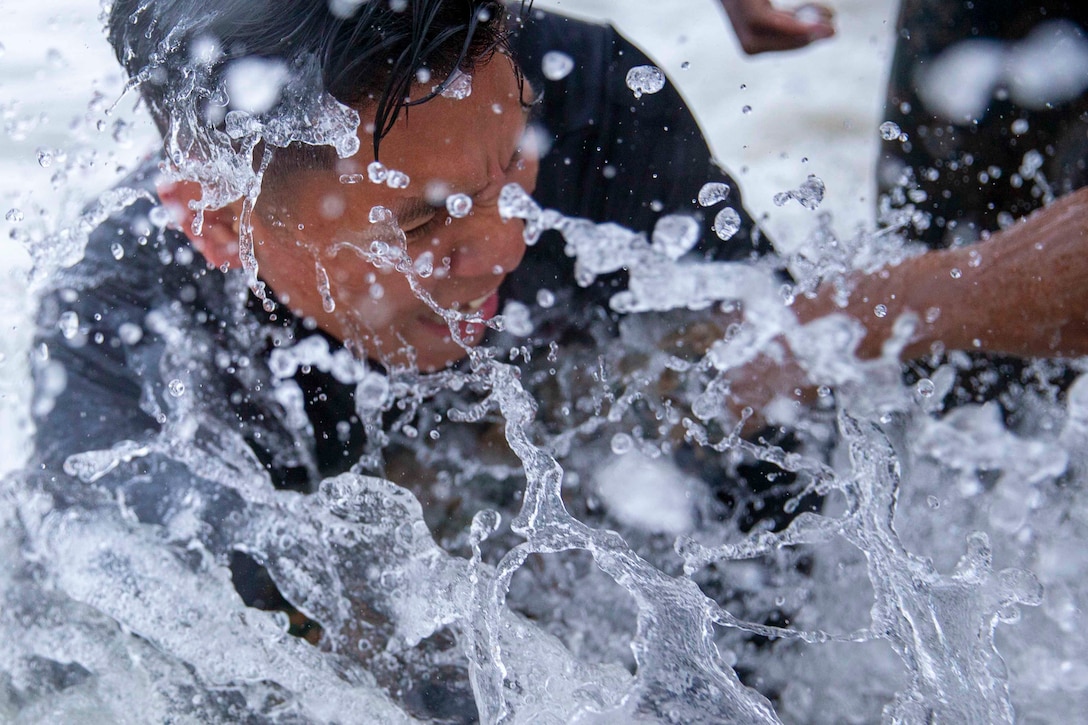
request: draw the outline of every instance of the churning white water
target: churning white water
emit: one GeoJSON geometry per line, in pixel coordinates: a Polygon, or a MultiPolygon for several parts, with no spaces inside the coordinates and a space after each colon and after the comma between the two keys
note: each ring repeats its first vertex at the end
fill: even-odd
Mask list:
{"type": "MultiPolygon", "coordinates": [[[[895,356],[916,320],[901,319],[882,359],[862,362],[849,354],[861,333],[849,319],[833,316],[801,326],[789,309],[796,295],[915,253],[893,233],[840,235],[819,215],[835,187],[806,170],[761,203],[807,213],[811,221],[778,251],[795,282],[784,286],[771,260],[757,265],[691,262],[683,257],[697,240],[685,218],[665,216],[650,235],[562,216],[541,207],[515,185],[502,190],[501,214],[524,221],[529,244],[550,228],[562,232],[580,284],[627,266],[631,283],[609,303],[627,314],[615,340],[586,320],[586,343],[531,348],[524,337],[548,326],[559,288],[538,294],[539,318],[513,306],[491,322],[494,344],[471,351],[467,366],[430,375],[384,374],[313,339],[275,350],[266,381],[286,412],[304,415],[292,375],[311,366],[355,387],[356,412],[377,440],[411,451],[416,484],[404,489],[380,478],[349,474],[326,480],[312,496],[275,490],[237,432],[217,428],[190,381],[209,361],[175,309],[152,309],[144,326],[164,340],[162,434],[68,458],[65,479],[18,471],[4,481],[0,515],[0,719],[21,722],[405,722],[420,718],[524,722],[1009,722],[1075,722],[1088,708],[1088,645],[1083,610],[1088,591],[1088,381],[1077,380],[1062,401],[1048,384],[1050,363],[1034,364],[1038,385],[1016,391],[1014,424],[1007,424],[995,404],[941,407],[961,359],[906,384],[895,356]],[[754,411],[729,409],[730,371],[779,356],[784,339],[819,391],[816,403],[805,407],[788,391],[757,413],[796,432],[792,442],[745,439],[740,427],[754,411]],[[320,647],[287,634],[286,616],[245,607],[231,582],[227,551],[241,551],[265,565],[283,595],[324,628],[320,647]],[[95,485],[125,465],[155,461],[125,492],[173,490],[172,506],[160,525],[141,524],[134,510],[148,503],[95,485]],[[728,474],[765,468],[766,488],[719,493],[674,463],[683,455],[728,474]],[[678,346],[677,329],[698,329],[702,310],[718,307],[732,316],[726,329],[708,328],[702,346],[678,346]],[[377,430],[389,411],[400,411],[391,431],[377,430]]],[[[44,276],[77,262],[90,232],[106,218],[145,199],[141,190],[113,189],[80,213],[56,195],[82,192],[123,161],[88,149],[95,133],[126,138],[114,81],[73,129],[56,134],[35,165],[58,176],[10,201],[21,217],[7,224],[44,276]]],[[[243,152],[183,171],[225,198],[256,196],[250,153],[260,138],[278,145],[298,136],[298,127],[258,127],[242,114],[230,120],[243,152]]],[[[432,273],[434,260],[409,259],[393,244],[347,250],[418,283],[432,273]]],[[[304,133],[351,153],[352,115],[330,105],[304,133]]],[[[5,375],[26,382],[18,341],[27,339],[27,308],[12,306],[20,338],[6,343],[5,375]]],[[[45,122],[25,99],[4,111],[8,139],[45,122]]],[[[166,223],[160,208],[127,222],[152,242],[166,223]]],[[[87,345],[85,320],[61,316],[58,326],[68,344],[87,345]]],[[[412,184],[392,169],[374,170],[351,183],[412,184]]],[[[259,285],[252,258],[234,277],[238,292],[259,285]]],[[[55,394],[65,378],[34,351],[55,394]]],[[[655,76],[641,73],[634,92],[652,92],[655,76]]],[[[722,190],[704,187],[698,201],[719,204],[722,190]]],[[[435,307],[455,331],[464,314],[435,307]]],[[[140,343],[139,327],[122,331],[122,344],[140,343]]],[[[721,211],[720,236],[734,232],[732,217],[721,211]]],[[[329,301],[327,272],[314,277],[329,301]]],[[[396,225],[376,207],[374,221],[396,225]]]]}

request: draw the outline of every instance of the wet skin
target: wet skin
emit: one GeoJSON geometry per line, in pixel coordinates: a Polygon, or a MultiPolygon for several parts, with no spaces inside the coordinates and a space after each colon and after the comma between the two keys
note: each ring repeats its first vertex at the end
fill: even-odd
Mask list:
{"type": "MultiPolygon", "coordinates": [[[[405,250],[414,263],[426,251],[433,256],[434,273],[418,282],[442,308],[494,314],[496,289],[522,259],[524,247],[522,222],[501,220],[498,213],[498,195],[505,184],[518,183],[530,192],[535,186],[537,159],[521,147],[527,118],[512,61],[498,54],[473,72],[472,94],[464,99],[437,97],[404,113],[380,145],[381,163],[409,175],[408,188],[395,189],[368,181],[365,168],[373,160],[371,135],[360,127],[361,152],[332,170],[298,171],[287,184],[290,199],[278,206],[273,202],[254,216],[254,231],[261,276],[294,311],[313,318],[322,329],[386,365],[414,363],[424,370],[439,369],[465,356],[465,350],[453,340],[447,323],[413,292],[404,273],[367,261],[361,254],[375,238],[405,250]],[[472,210],[465,218],[451,218],[445,208],[446,195],[460,193],[472,198],[472,210]],[[371,224],[371,211],[376,205],[392,210],[405,239],[399,241],[391,224],[371,224]],[[328,312],[318,282],[317,262],[327,271],[335,309],[328,312]],[[342,184],[342,174],[363,174],[361,183],[342,184]]],[[[475,346],[483,336],[483,325],[460,326],[464,343],[475,346]]],[[[419,95],[428,92],[432,84],[414,89],[419,95]]]]}
{"type": "MultiPolygon", "coordinates": [[[[403,112],[380,146],[380,161],[387,167],[407,174],[411,181],[407,188],[397,189],[367,180],[367,167],[373,160],[373,138],[364,126],[373,114],[361,109],[360,152],[333,168],[298,171],[275,181],[275,191],[262,195],[252,219],[259,276],[274,290],[276,300],[350,346],[358,354],[391,366],[417,365],[421,370],[434,371],[465,357],[467,351],[453,339],[448,324],[414,293],[404,273],[363,257],[375,239],[404,250],[414,263],[427,251],[433,256],[434,273],[417,281],[439,306],[465,313],[495,314],[496,289],[524,257],[523,222],[501,220],[498,211],[499,193],[506,184],[517,183],[531,193],[535,186],[538,164],[536,154],[522,145],[528,115],[522,101],[531,91],[519,87],[512,60],[501,53],[473,70],[471,96],[461,99],[440,96],[403,112]],[[444,205],[447,194],[467,194],[472,200],[472,211],[464,218],[451,218],[444,205]],[[388,223],[371,224],[372,208],[379,206],[392,210],[404,238],[388,223]],[[327,274],[333,306],[323,296],[320,267],[327,274]],[[343,184],[341,176],[361,173],[359,183],[343,184]]],[[[238,266],[236,231],[226,235],[221,229],[192,240],[212,263],[238,266]]],[[[472,347],[483,339],[484,325],[459,325],[462,341],[472,347]]],[[[184,206],[185,192],[166,188],[161,196],[174,207],[184,206]]],[[[437,81],[415,86],[412,97],[426,95],[437,81]]],[[[222,222],[222,212],[210,222],[222,222]]]]}

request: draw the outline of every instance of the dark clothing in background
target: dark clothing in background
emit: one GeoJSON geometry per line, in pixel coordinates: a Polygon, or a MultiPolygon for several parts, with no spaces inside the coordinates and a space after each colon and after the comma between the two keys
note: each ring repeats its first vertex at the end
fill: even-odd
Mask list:
{"type": "MultiPolygon", "coordinates": [[[[884,118],[898,125],[907,140],[883,140],[877,176],[880,193],[895,209],[910,205],[929,216],[925,222],[908,226],[908,235],[934,249],[972,242],[1030,213],[1052,199],[1088,184],[1088,94],[1036,108],[1018,104],[1008,76],[1018,72],[1007,61],[1010,51],[1036,33],[1047,33],[1053,44],[1070,43],[1088,48],[1088,4],[1080,0],[976,0],[903,0],[898,20],[897,42],[889,79],[884,118]],[[945,118],[937,109],[927,107],[919,87],[944,54],[966,42],[1005,54],[1006,64],[985,108],[973,120],[945,118]]],[[[1035,387],[1052,396],[1069,384],[1073,377],[1060,363],[1039,361],[1028,367],[1019,359],[993,355],[974,354],[960,357],[958,377],[946,405],[999,400],[1008,424],[1014,425],[1023,386],[1035,387]]],[[[1039,74],[1060,73],[1064,56],[1035,61],[1039,74]]],[[[917,364],[913,377],[930,376],[931,367],[917,364]]]]}
{"type": "MultiPolygon", "coordinates": [[[[982,115],[972,121],[947,119],[925,104],[918,90],[920,79],[941,55],[963,41],[990,40],[1012,45],[1047,23],[1066,21],[1073,33],[1078,25],[1082,38],[1088,36],[1088,4],[1078,0],[981,0],[974,2],[939,0],[903,0],[898,21],[897,43],[891,69],[884,118],[898,125],[908,139],[883,141],[877,179],[882,193],[892,193],[904,169],[910,169],[912,180],[907,187],[924,191],[925,199],[913,201],[917,208],[933,216],[928,229],[914,229],[915,236],[934,248],[946,246],[958,237],[970,243],[982,232],[998,230],[1002,222],[1008,223],[1043,205],[1044,197],[1033,180],[1018,174],[1027,153],[1036,150],[1043,156],[1040,171],[1055,196],[1061,196],[1088,183],[1088,94],[1041,109],[1019,106],[1004,85],[999,83],[982,115]]],[[[1062,71],[1057,67],[1039,69],[1042,73],[1062,71]]],[[[901,198],[894,204],[899,207],[912,200],[901,198]]]]}

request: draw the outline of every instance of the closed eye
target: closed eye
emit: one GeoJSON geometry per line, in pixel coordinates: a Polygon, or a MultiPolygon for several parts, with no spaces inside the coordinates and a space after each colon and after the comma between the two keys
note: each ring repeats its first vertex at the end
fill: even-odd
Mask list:
{"type": "Polygon", "coordinates": [[[404,232],[408,241],[418,241],[436,232],[441,224],[441,214],[435,213],[428,221],[410,230],[404,232]]]}

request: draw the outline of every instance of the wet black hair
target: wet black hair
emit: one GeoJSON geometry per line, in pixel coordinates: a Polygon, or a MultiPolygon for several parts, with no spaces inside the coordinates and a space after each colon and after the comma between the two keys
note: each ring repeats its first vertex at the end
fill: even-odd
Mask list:
{"type": "MultiPolygon", "coordinates": [[[[506,34],[515,14],[525,13],[532,0],[522,0],[509,8],[500,0],[115,0],[108,15],[108,37],[119,60],[139,88],[161,132],[168,133],[172,99],[203,91],[205,104],[223,101],[213,97],[227,63],[246,57],[281,60],[294,68],[306,57],[317,59],[325,92],[352,108],[373,107],[373,145],[376,159],[381,141],[404,111],[441,93],[459,69],[465,72],[506,48],[506,34]],[[408,101],[410,87],[424,69],[436,79],[437,89],[425,98],[408,101]],[[193,53],[211,39],[220,52],[201,73],[194,68],[193,53]]],[[[330,148],[299,150],[315,161],[329,155],[330,148]]]]}

